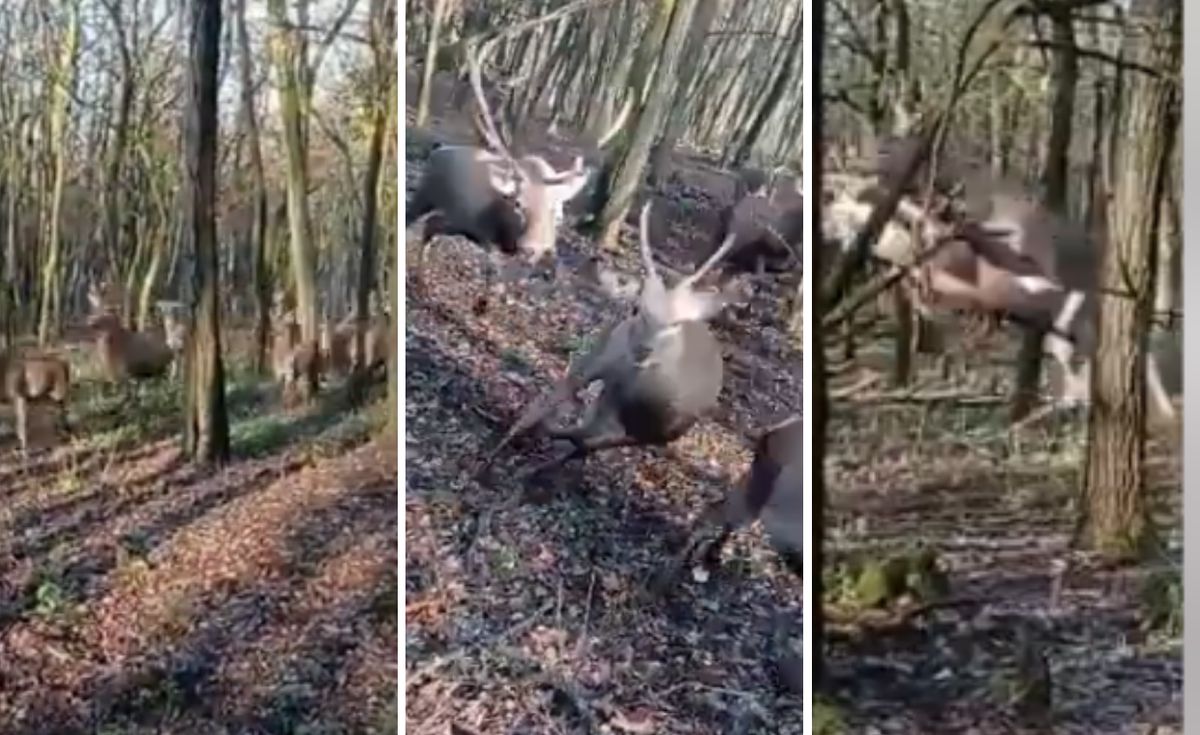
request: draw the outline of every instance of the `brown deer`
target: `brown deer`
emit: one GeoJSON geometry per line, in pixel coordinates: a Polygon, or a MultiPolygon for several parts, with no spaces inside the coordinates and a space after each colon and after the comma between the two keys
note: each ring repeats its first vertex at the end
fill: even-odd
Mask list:
{"type": "MultiPolygon", "coordinates": [[[[755,170],[749,170],[743,173],[736,200],[721,211],[717,229],[709,246],[704,252],[699,263],[711,256],[731,233],[735,243],[718,268],[721,282],[738,273],[754,273],[756,280],[761,280],[767,272],[777,273],[802,269],[803,257],[799,247],[803,236],[804,208],[800,196],[782,197],[772,195],[767,175],[755,170]]],[[[780,193],[786,193],[787,186],[783,186],[780,193]]]]}
{"type": "Polygon", "coordinates": [[[133,331],[126,328],[112,306],[111,298],[112,288],[102,287],[89,289],[88,298],[93,311],[86,324],[97,334],[96,347],[98,356],[106,377],[112,382],[138,381],[165,376],[176,355],[163,338],[147,333],[133,331]]]}
{"type": "Polygon", "coordinates": [[[0,375],[2,379],[3,399],[13,405],[17,436],[22,451],[27,452],[29,447],[28,414],[30,404],[50,402],[54,404],[57,414],[57,423],[66,429],[66,402],[69,395],[70,373],[68,363],[60,356],[45,354],[21,355],[10,352],[0,352],[0,375]]]}
{"type": "MultiPolygon", "coordinates": [[[[335,325],[328,325],[327,332],[326,362],[331,372],[341,376],[348,375],[352,370],[358,354],[356,335],[357,326],[355,317],[352,313],[335,325]]],[[[385,364],[387,359],[389,326],[386,319],[377,316],[369,319],[364,334],[364,368],[370,372],[385,364]]]]}
{"type": "Polygon", "coordinates": [[[572,398],[578,390],[600,380],[604,388],[576,427],[546,429],[549,437],[569,441],[574,447],[568,454],[534,469],[532,475],[603,449],[637,445],[664,446],[681,437],[716,404],[723,382],[723,353],[707,324],[726,305],[726,296],[718,291],[699,291],[694,286],[733,247],[733,235],[699,269],[667,288],[654,261],[649,241],[650,202],[645,203],[640,216],[640,251],[645,273],[636,313],[621,320],[601,334],[590,351],[577,362],[547,398],[529,407],[485,461],[479,475],[488,468],[501,448],[517,435],[538,425],[559,402],[572,398]]]}
{"type": "Polygon", "coordinates": [[[177,379],[184,356],[188,335],[190,331],[190,325],[186,306],[179,301],[161,300],[156,303],[162,320],[165,342],[174,354],[174,359],[171,365],[170,374],[172,379],[177,379]]]}
{"type": "Polygon", "coordinates": [[[755,442],[755,451],[749,468],[739,479],[732,491],[704,511],[693,526],[683,550],[658,572],[656,586],[663,591],[677,579],[680,572],[700,555],[708,568],[715,565],[725,542],[735,532],[759,519],[784,562],[797,576],[803,577],[802,557],[804,536],[803,454],[804,445],[803,426],[800,416],[793,415],[763,431],[755,442]],[[705,545],[704,541],[716,531],[716,536],[705,545]]]}
{"type": "MultiPolygon", "coordinates": [[[[1057,401],[1065,405],[1081,405],[1090,399],[1089,369],[1096,340],[1095,293],[1103,248],[1080,227],[1047,210],[1012,182],[996,181],[977,174],[967,181],[968,200],[953,229],[944,216],[927,212],[909,199],[897,214],[912,224],[912,230],[898,225],[885,255],[877,247],[876,254],[903,268],[912,265],[916,243],[909,235],[914,231],[928,243],[934,234],[954,229],[963,237],[951,238],[914,271],[907,282],[919,310],[928,316],[954,311],[981,314],[998,314],[1047,331],[1044,347],[1061,368],[1062,380],[1057,401]],[[989,244],[986,251],[977,247],[982,241],[989,244]],[[1079,368],[1074,364],[1077,356],[1084,358],[1079,368]],[[986,231],[984,238],[971,236],[986,231]]],[[[1146,379],[1152,405],[1168,420],[1177,414],[1165,389],[1154,353],[1147,355],[1146,379]]],[[[865,224],[870,207],[849,205],[843,196],[836,211],[851,226],[865,224]]]]}
{"type": "MultiPolygon", "coordinates": [[[[435,235],[461,235],[487,250],[494,266],[498,266],[493,246],[506,256],[521,258],[528,267],[556,266],[556,242],[565,204],[581,193],[592,173],[579,155],[569,169],[558,171],[539,155],[525,155],[516,159],[497,131],[481,86],[479,57],[472,51],[467,53],[470,80],[479,106],[477,126],[488,147],[437,145],[428,158],[427,166],[406,209],[406,228],[420,220],[424,220],[413,275],[416,287],[423,288],[425,255],[435,235]]],[[[616,127],[600,139],[600,149],[616,135],[616,127]]],[[[485,293],[491,290],[491,268],[486,269],[485,293]]],[[[482,296],[475,310],[484,311],[488,300],[482,296]]],[[[504,280],[512,279],[511,268],[505,268],[504,280]]]]}
{"type": "Polygon", "coordinates": [[[309,370],[315,366],[319,375],[325,365],[320,350],[320,346],[302,341],[301,329],[294,312],[290,310],[279,315],[274,321],[276,331],[271,343],[271,362],[274,376],[282,385],[285,402],[292,400],[298,386],[302,389],[306,389],[309,370]]]}

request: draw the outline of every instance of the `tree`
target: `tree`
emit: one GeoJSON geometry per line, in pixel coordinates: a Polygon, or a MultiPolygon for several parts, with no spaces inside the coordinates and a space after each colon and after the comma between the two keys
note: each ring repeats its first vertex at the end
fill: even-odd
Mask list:
{"type": "Polygon", "coordinates": [[[44,346],[59,326],[62,291],[61,225],[63,192],[66,180],[66,165],[69,142],[66,137],[76,76],[75,71],[80,40],[79,0],[72,0],[68,5],[69,20],[61,41],[60,55],[47,81],[51,103],[49,115],[49,142],[53,164],[51,202],[48,210],[45,241],[48,247],[48,253],[43,267],[41,311],[38,328],[38,342],[44,346]]]}
{"type": "Polygon", "coordinates": [[[218,70],[221,23],[221,0],[191,0],[189,4],[189,28],[188,103],[185,107],[185,168],[183,180],[186,191],[186,235],[193,253],[194,296],[191,335],[188,346],[185,450],[197,463],[222,464],[229,455],[229,430],[226,406],[219,319],[219,270],[215,210],[217,190],[218,70]]]}
{"type": "Polygon", "coordinates": [[[426,125],[429,117],[433,83],[437,68],[439,38],[442,34],[443,25],[447,15],[452,11],[451,4],[452,0],[432,0],[432,9],[422,78],[419,94],[415,120],[415,125],[421,127],[426,125]]]}
{"type": "MultiPolygon", "coordinates": [[[[824,462],[829,401],[826,387],[823,320],[826,308],[820,293],[816,291],[817,279],[808,278],[812,308],[810,344],[813,349],[805,356],[811,367],[810,386],[812,400],[811,415],[804,418],[811,423],[810,463],[812,480],[811,493],[811,543],[812,571],[810,584],[811,606],[812,675],[816,686],[824,680],[824,618],[823,614],[824,522],[825,503],[824,462]]],[[[824,162],[823,148],[824,112],[824,50],[818,42],[811,51],[811,138],[814,149],[811,153],[811,172],[814,189],[821,191],[824,162]]],[[[825,26],[825,4],[823,0],[812,2],[809,20],[812,25],[812,38],[823,38],[825,26]]],[[[821,232],[822,196],[810,196],[812,232],[821,232]]],[[[821,274],[822,248],[811,248],[810,272],[814,274],[821,274]]]]}
{"type": "MultiPolygon", "coordinates": [[[[635,69],[646,79],[652,79],[648,86],[648,94],[642,93],[647,87],[642,84],[633,84],[630,91],[639,107],[633,132],[614,164],[609,168],[599,221],[601,247],[611,249],[615,247],[619,233],[643,177],[643,172],[668,107],[674,98],[672,92],[677,81],[677,69],[698,0],[659,0],[658,19],[668,19],[662,44],[644,43],[639,52],[640,62],[635,62],[635,69]]],[[[648,32],[652,38],[659,24],[655,23],[648,32]]]]}
{"type": "Polygon", "coordinates": [[[1092,396],[1078,538],[1079,543],[1121,560],[1141,554],[1154,537],[1146,502],[1145,448],[1146,410],[1145,357],[1154,303],[1158,235],[1164,194],[1179,115],[1182,3],[1178,0],[1134,0],[1125,42],[1130,60],[1157,71],[1157,75],[1131,74],[1123,86],[1116,171],[1109,221],[1110,240],[1102,263],[1097,346],[1092,378],[1092,396]]]}
{"type": "MultiPolygon", "coordinates": [[[[296,311],[298,315],[302,342],[316,355],[319,345],[319,314],[316,284],[316,253],[313,241],[308,199],[308,183],[307,140],[305,121],[308,69],[300,27],[288,18],[287,0],[268,0],[268,10],[273,28],[270,45],[275,70],[286,163],[287,216],[291,248],[290,253],[295,284],[296,311]]],[[[307,361],[308,369],[303,381],[309,396],[315,395],[319,385],[319,366],[316,361],[307,361]]],[[[302,16],[307,14],[307,0],[301,0],[300,11],[302,16]]]]}
{"type": "Polygon", "coordinates": [[[251,235],[253,274],[257,319],[255,338],[255,371],[261,373],[267,372],[267,350],[270,328],[271,286],[272,279],[266,255],[267,244],[270,240],[268,202],[260,129],[255,105],[253,60],[246,22],[246,0],[236,0],[234,9],[239,51],[239,72],[241,92],[242,120],[246,133],[250,156],[254,213],[251,235]]]}
{"type": "Polygon", "coordinates": [[[372,130],[366,170],[364,174],[364,207],[360,245],[360,263],[356,296],[355,356],[351,384],[353,401],[361,400],[361,392],[366,383],[368,366],[366,361],[365,338],[368,322],[370,295],[375,279],[375,259],[378,237],[378,208],[380,197],[380,185],[387,132],[390,128],[390,119],[395,113],[395,81],[394,52],[395,0],[371,0],[371,41],[374,52],[374,74],[372,96],[375,101],[371,114],[372,130]]]}

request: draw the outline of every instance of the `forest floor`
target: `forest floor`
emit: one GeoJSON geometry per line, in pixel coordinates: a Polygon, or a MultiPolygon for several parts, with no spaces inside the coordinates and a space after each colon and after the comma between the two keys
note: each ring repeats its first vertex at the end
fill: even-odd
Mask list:
{"type": "MultiPolygon", "coordinates": [[[[514,476],[554,450],[537,436],[513,443],[482,482],[471,472],[526,404],[544,393],[598,328],[623,315],[625,308],[584,287],[514,290],[482,316],[472,314],[485,256],[460,238],[441,238],[427,256],[425,297],[409,292],[406,308],[406,715],[412,733],[800,733],[803,713],[793,670],[774,664],[801,643],[801,585],[782,565],[756,527],[735,536],[724,552],[722,567],[704,583],[688,578],[666,598],[647,595],[644,584],[681,542],[698,510],[721,496],[750,460],[749,437],[801,407],[802,360],[783,323],[784,286],[764,294],[714,328],[726,349],[726,379],[718,410],[668,450],[621,449],[590,458],[585,469],[565,468],[558,491],[524,487],[514,476]]],[[[830,438],[831,552],[923,540],[937,548],[950,571],[951,591],[965,603],[918,618],[901,630],[834,642],[830,658],[834,704],[850,732],[1014,732],[1013,708],[997,691],[1011,669],[1013,619],[1038,624],[1053,676],[1057,732],[1146,733],[1145,724],[1178,725],[1182,713],[1179,645],[1139,633],[1137,587],[1147,570],[1104,570],[1065,547],[1082,444],[1077,423],[1032,430],[1020,446],[1002,428],[1003,406],[853,406],[837,400],[830,438]],[[1049,606],[1047,592],[1054,559],[1071,560],[1057,606],[1049,606]]],[[[696,187],[675,182],[655,194],[655,215],[671,222],[654,228],[656,255],[679,269],[689,268],[688,250],[708,237],[716,203],[696,187]]],[[[1178,528],[1179,461],[1172,446],[1154,445],[1154,482],[1171,527],[1178,528]]],[[[612,267],[639,277],[632,221],[623,234],[624,251],[604,258],[612,267]]],[[[584,238],[565,231],[562,250],[568,263],[593,254],[584,238]]],[[[409,153],[409,187],[419,172],[420,156],[409,153]]]]}
{"type": "Polygon", "coordinates": [[[77,371],[69,413],[70,441],[25,459],[13,449],[7,416],[0,418],[7,439],[0,467],[0,735],[180,733],[395,733],[397,621],[396,450],[371,440],[382,424],[382,400],[360,411],[348,411],[336,385],[313,408],[282,408],[277,388],[233,364],[227,368],[234,459],[221,471],[198,471],[180,454],[179,384],[166,380],[146,385],[132,400],[88,379],[93,363],[86,349],[71,349],[77,371]]]}

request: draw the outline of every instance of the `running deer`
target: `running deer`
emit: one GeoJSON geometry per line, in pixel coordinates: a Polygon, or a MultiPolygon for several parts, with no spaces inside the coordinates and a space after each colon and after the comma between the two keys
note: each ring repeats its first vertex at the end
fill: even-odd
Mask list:
{"type": "Polygon", "coordinates": [[[0,370],[2,398],[13,406],[17,435],[22,452],[27,452],[29,448],[28,413],[30,404],[52,403],[55,407],[58,425],[66,428],[66,402],[69,393],[70,373],[67,362],[59,356],[47,354],[21,355],[9,352],[0,352],[0,370]]]}
{"type": "MultiPolygon", "coordinates": [[[[1035,202],[1015,184],[993,181],[977,175],[967,182],[968,200],[955,228],[907,199],[896,214],[912,228],[897,225],[886,248],[876,247],[876,255],[900,267],[912,268],[908,284],[918,309],[929,318],[950,311],[1006,316],[1022,323],[1047,330],[1044,347],[1060,367],[1063,380],[1056,400],[1062,405],[1081,405],[1090,399],[1089,369],[1096,342],[1095,293],[1103,249],[1080,227],[1035,202]],[[953,230],[959,237],[947,237],[925,261],[914,268],[915,243],[908,233],[916,231],[927,247],[936,234],[953,230]]],[[[1164,387],[1155,355],[1147,354],[1146,379],[1152,404],[1164,418],[1172,419],[1176,412],[1164,387]]],[[[864,225],[871,206],[860,203],[851,204],[843,194],[834,210],[849,227],[864,225]]]]}
{"type": "MultiPolygon", "coordinates": [[[[487,147],[437,145],[434,149],[406,211],[406,228],[424,219],[413,275],[416,287],[424,288],[424,264],[429,246],[436,235],[462,235],[489,252],[490,266],[499,267],[493,247],[509,257],[522,259],[528,267],[557,266],[557,233],[564,216],[564,205],[581,193],[593,171],[584,165],[583,156],[577,156],[569,169],[558,171],[542,156],[530,154],[515,158],[497,130],[480,84],[480,60],[474,52],[467,52],[469,76],[481,114],[475,120],[487,147]]],[[[625,118],[621,117],[597,145],[601,149],[614,138],[625,118]]],[[[485,293],[491,291],[491,267],[486,271],[485,293]]],[[[477,313],[486,309],[486,295],[475,304],[477,313]]],[[[512,280],[511,268],[505,267],[504,281],[512,280]]]]}
{"type": "Polygon", "coordinates": [[[501,449],[516,436],[540,424],[556,405],[573,397],[578,390],[600,380],[604,388],[576,427],[546,429],[550,438],[569,441],[574,447],[565,455],[535,468],[530,476],[601,450],[626,446],[664,446],[681,437],[716,404],[723,382],[723,350],[706,323],[724,307],[727,297],[717,290],[698,291],[695,286],[734,244],[733,235],[703,265],[668,289],[652,256],[648,233],[650,202],[645,203],[640,215],[640,253],[645,272],[636,312],[603,331],[589,352],[570,368],[567,375],[547,397],[529,407],[484,462],[477,475],[482,477],[501,449]]]}
{"type": "Polygon", "coordinates": [[[727,495],[706,509],[693,526],[683,550],[659,571],[655,585],[664,592],[698,556],[706,567],[716,566],[723,545],[732,534],[760,519],[770,539],[788,568],[802,578],[803,526],[804,498],[802,481],[804,437],[800,415],[793,415],[763,431],[755,442],[755,450],[750,466],[727,495]],[[716,532],[712,541],[704,542],[716,532]]]}

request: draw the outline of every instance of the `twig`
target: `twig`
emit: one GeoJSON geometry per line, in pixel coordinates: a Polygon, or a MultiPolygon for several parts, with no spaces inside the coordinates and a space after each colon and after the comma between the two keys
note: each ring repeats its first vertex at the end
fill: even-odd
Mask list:
{"type": "Polygon", "coordinates": [[[865,395],[854,398],[849,398],[848,402],[859,405],[867,405],[891,403],[913,403],[917,404],[940,403],[955,403],[967,406],[984,406],[1001,405],[1007,402],[1007,398],[1000,396],[983,396],[965,391],[948,389],[940,391],[933,391],[926,393],[919,393],[911,390],[883,392],[865,395]]]}

